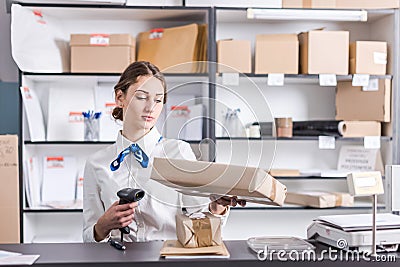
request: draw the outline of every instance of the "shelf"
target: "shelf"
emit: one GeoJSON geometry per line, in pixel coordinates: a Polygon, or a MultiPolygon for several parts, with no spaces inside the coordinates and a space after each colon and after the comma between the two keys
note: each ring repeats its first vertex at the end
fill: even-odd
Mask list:
{"type": "MultiPolygon", "coordinates": [[[[319,136],[295,136],[291,138],[279,137],[274,137],[264,136],[260,138],[235,137],[217,137],[216,140],[230,140],[234,141],[237,140],[242,141],[240,140],[257,141],[317,141],[319,140],[319,136]]],[[[364,138],[362,137],[353,138],[335,137],[336,141],[360,142],[364,142],[364,138]]],[[[383,141],[387,142],[392,140],[392,137],[388,136],[381,136],[381,141],[383,141]]]]}
{"type": "MultiPolygon", "coordinates": [[[[319,74],[285,74],[284,84],[319,84],[319,74]]],[[[241,73],[240,72],[239,77],[242,80],[251,80],[255,82],[267,82],[268,74],[241,73]]],[[[351,81],[354,75],[337,75],[337,81],[351,81]]],[[[392,79],[393,75],[370,75],[370,79],[392,79]]],[[[216,75],[221,78],[223,74],[220,73],[216,75]]]]}
{"type": "MultiPolygon", "coordinates": [[[[257,207],[232,207],[231,210],[370,210],[372,209],[372,205],[371,203],[371,207],[365,206],[341,207],[323,208],[304,207],[302,206],[290,206],[277,207],[273,206],[257,207]]],[[[379,204],[377,210],[383,210],[386,208],[383,206],[379,206],[379,204]]]]}
{"type": "MultiPolygon", "coordinates": [[[[283,11],[282,18],[276,19],[247,19],[247,8],[233,7],[216,7],[216,17],[217,23],[261,23],[281,21],[291,21],[295,23],[297,22],[292,19],[288,18],[284,18],[284,10],[297,10],[295,9],[279,9],[283,11]]],[[[386,9],[382,10],[367,10],[368,18],[367,22],[357,21],[338,21],[329,18],[325,19],[315,20],[314,18],[310,19],[305,18],[301,21],[324,21],[328,22],[333,21],[335,22],[346,23],[350,22],[355,23],[363,23],[372,22],[386,16],[394,14],[394,10],[390,9],[386,9]]],[[[329,10],[339,14],[344,11],[345,12],[350,10],[336,9],[321,9],[324,11],[329,10]]],[[[318,10],[314,9],[299,9],[302,10],[309,11],[318,13],[318,10]]],[[[261,9],[268,10],[268,8],[253,8],[256,9],[261,9]]],[[[353,9],[349,11],[361,11],[353,9]]],[[[274,10],[279,10],[277,9],[271,9],[274,10]]]]}
{"type": "Polygon", "coordinates": [[[23,210],[24,213],[79,213],[83,212],[83,209],[30,209],[28,208],[23,210]]]}
{"type": "Polygon", "coordinates": [[[330,177],[312,176],[274,176],[275,179],[280,180],[345,180],[348,178],[346,177],[330,177]]]}
{"type": "Polygon", "coordinates": [[[109,145],[115,143],[114,141],[100,141],[96,142],[84,141],[39,141],[35,142],[29,141],[24,141],[24,144],[27,145],[109,145]]]}
{"type": "Polygon", "coordinates": [[[205,20],[209,8],[186,7],[182,6],[139,6],[105,5],[100,4],[96,5],[60,4],[53,4],[47,3],[43,4],[37,3],[22,3],[23,6],[35,8],[40,7],[43,14],[59,19],[68,21],[79,20],[84,20],[93,21],[98,20],[119,21],[123,20],[134,21],[165,21],[196,22],[205,20]]]}
{"type": "MultiPolygon", "coordinates": [[[[43,82],[66,81],[87,81],[104,82],[117,83],[120,77],[121,73],[42,73],[22,72],[22,76],[36,82],[43,82]]],[[[208,81],[208,73],[164,73],[164,76],[167,82],[195,82],[197,81],[204,82],[208,81]]]]}

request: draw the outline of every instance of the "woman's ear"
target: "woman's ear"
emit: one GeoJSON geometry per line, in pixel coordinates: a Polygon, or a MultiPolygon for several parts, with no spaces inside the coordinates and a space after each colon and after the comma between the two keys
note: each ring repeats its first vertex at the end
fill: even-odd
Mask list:
{"type": "Polygon", "coordinates": [[[122,108],[124,107],[125,94],[122,90],[118,89],[115,93],[115,101],[117,105],[117,107],[122,108]]]}

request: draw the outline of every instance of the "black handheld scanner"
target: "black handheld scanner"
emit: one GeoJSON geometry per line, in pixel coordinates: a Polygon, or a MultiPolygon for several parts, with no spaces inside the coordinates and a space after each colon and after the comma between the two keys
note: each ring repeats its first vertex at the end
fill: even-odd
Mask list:
{"type": "MultiPolygon", "coordinates": [[[[145,193],[142,189],[125,188],[120,190],[117,193],[117,195],[120,199],[119,204],[125,204],[134,202],[138,202],[140,200],[144,197],[145,193]]],[[[124,227],[119,230],[124,234],[129,234],[130,232],[130,230],[128,226],[124,227]]]]}

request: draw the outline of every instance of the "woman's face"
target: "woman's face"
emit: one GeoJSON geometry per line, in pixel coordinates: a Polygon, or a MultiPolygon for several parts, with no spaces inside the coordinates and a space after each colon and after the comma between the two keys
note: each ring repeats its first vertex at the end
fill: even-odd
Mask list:
{"type": "Polygon", "coordinates": [[[139,76],[136,83],[129,87],[125,94],[121,91],[117,92],[116,97],[116,101],[119,106],[123,108],[123,112],[124,116],[123,120],[124,124],[124,129],[127,125],[130,129],[137,130],[142,130],[147,131],[155,125],[162,111],[164,95],[164,89],[160,80],[152,76],[139,76]]]}

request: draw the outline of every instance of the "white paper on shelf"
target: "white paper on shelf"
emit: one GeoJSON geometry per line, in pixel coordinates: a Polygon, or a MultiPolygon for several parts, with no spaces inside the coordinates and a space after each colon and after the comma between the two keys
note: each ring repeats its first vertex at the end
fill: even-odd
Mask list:
{"type": "Polygon", "coordinates": [[[202,138],[204,107],[202,104],[197,104],[199,105],[188,106],[188,111],[181,112],[184,115],[176,115],[176,111],[170,111],[166,122],[167,128],[167,138],[174,138],[186,140],[201,140],[202,138]]]}
{"type": "Polygon", "coordinates": [[[11,10],[11,50],[14,61],[22,71],[31,72],[66,72],[70,70],[69,63],[69,33],[63,31],[56,26],[56,20],[49,15],[42,13],[40,9],[36,9],[29,7],[24,7],[17,4],[13,4],[11,10]]]}
{"type": "Polygon", "coordinates": [[[31,141],[46,141],[45,133],[45,129],[42,110],[40,104],[39,100],[34,90],[28,87],[21,86],[20,89],[28,125],[30,136],[31,141]]]}
{"type": "Polygon", "coordinates": [[[84,141],[84,126],[82,112],[94,109],[94,103],[93,88],[82,87],[82,88],[77,87],[59,86],[56,88],[50,88],[49,97],[47,132],[47,141],[84,141]]]}
{"type": "Polygon", "coordinates": [[[364,91],[378,91],[379,89],[379,80],[377,79],[371,79],[370,78],[369,83],[367,86],[363,86],[362,89],[364,91]]]}
{"type": "Polygon", "coordinates": [[[239,86],[239,73],[222,73],[222,84],[226,86],[239,86]]]}
{"type": "Polygon", "coordinates": [[[100,130],[99,137],[99,141],[115,141],[119,130],[122,129],[122,123],[116,121],[112,116],[112,111],[116,105],[114,97],[114,90],[111,84],[106,83],[106,84],[97,86],[94,91],[95,103],[95,107],[96,111],[102,112],[100,119],[99,132],[100,130]]]}
{"type": "Polygon", "coordinates": [[[319,82],[320,86],[337,86],[337,79],[335,74],[319,74],[319,82]]]}
{"type": "Polygon", "coordinates": [[[352,86],[367,86],[369,85],[370,75],[368,74],[354,74],[353,77],[352,82],[352,86]]]}
{"type": "Polygon", "coordinates": [[[268,77],[267,84],[270,86],[283,86],[284,84],[284,74],[282,73],[270,73],[269,75],[268,73],[268,77]]]}
{"type": "Polygon", "coordinates": [[[47,156],[43,158],[43,173],[42,196],[42,203],[47,204],[53,202],[62,202],[71,203],[75,201],[76,187],[76,182],[78,173],[77,166],[76,158],[68,156],[47,156]]]}
{"type": "Polygon", "coordinates": [[[335,149],[335,137],[331,136],[319,136],[319,149],[335,149]]]}
{"type": "Polygon", "coordinates": [[[342,146],[340,150],[337,168],[338,170],[359,171],[381,171],[382,174],[384,170],[380,149],[367,149],[362,146],[342,146]]]}
{"type": "Polygon", "coordinates": [[[25,187],[25,191],[27,196],[27,200],[30,208],[36,208],[40,206],[41,197],[40,193],[40,189],[42,184],[42,179],[40,162],[38,157],[31,157],[26,160],[23,168],[25,173],[24,177],[25,187]]]}

